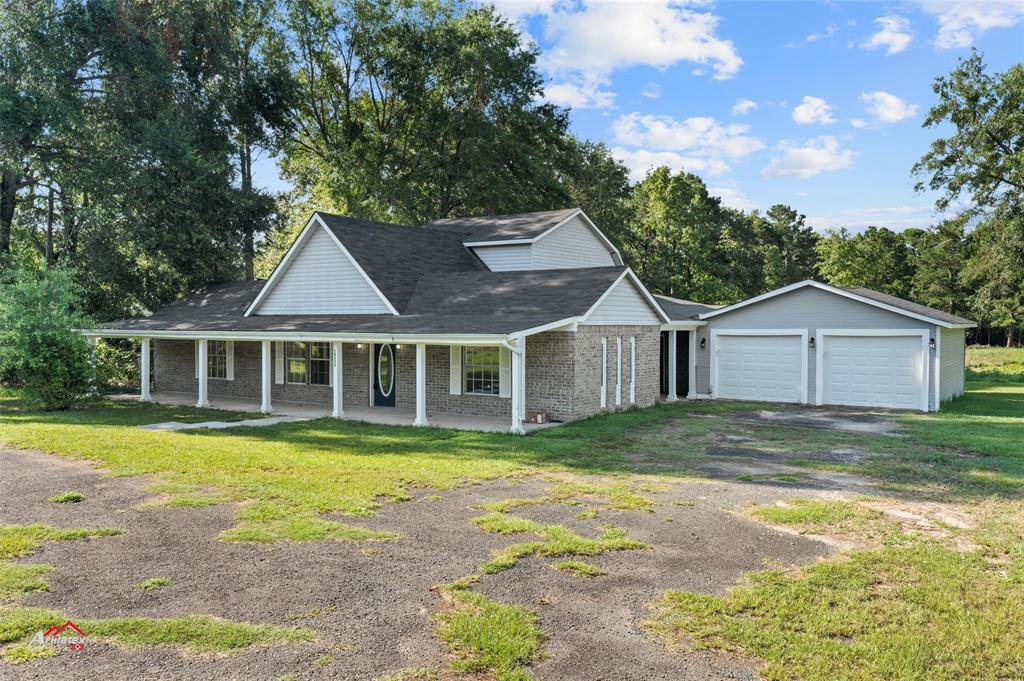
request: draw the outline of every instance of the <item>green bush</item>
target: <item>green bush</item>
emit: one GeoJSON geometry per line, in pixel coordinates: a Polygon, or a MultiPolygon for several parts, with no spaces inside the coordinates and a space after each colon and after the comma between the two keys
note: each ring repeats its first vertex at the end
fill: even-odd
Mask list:
{"type": "Polygon", "coordinates": [[[0,374],[20,384],[28,397],[41,403],[46,409],[64,409],[90,394],[95,384],[95,372],[90,360],[90,344],[77,330],[91,325],[80,312],[78,289],[71,272],[61,267],[42,273],[26,269],[14,270],[0,282],[0,374]]]}

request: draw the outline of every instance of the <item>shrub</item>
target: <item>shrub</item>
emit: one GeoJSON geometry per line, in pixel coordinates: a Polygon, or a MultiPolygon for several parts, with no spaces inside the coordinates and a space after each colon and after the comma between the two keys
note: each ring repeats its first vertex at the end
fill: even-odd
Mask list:
{"type": "Polygon", "coordinates": [[[0,374],[13,377],[20,383],[28,397],[41,403],[48,409],[65,409],[91,392],[95,383],[95,372],[91,363],[89,342],[76,330],[90,325],[80,312],[78,289],[71,272],[61,267],[42,273],[24,269],[16,270],[0,283],[0,374]]]}

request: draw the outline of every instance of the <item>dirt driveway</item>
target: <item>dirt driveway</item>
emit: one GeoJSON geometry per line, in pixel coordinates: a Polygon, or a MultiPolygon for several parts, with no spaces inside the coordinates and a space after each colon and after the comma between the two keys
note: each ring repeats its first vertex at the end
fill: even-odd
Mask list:
{"type": "MultiPolygon", "coordinates": [[[[92,679],[301,678],[374,679],[409,668],[446,668],[446,651],[433,633],[432,617],[441,605],[432,587],[477,571],[493,551],[519,540],[482,531],[467,521],[482,514],[481,504],[511,497],[542,497],[550,483],[537,477],[469,485],[442,495],[419,489],[413,501],[384,505],[374,518],[343,520],[369,528],[402,533],[403,540],[369,543],[322,542],[257,544],[223,543],[216,536],[233,525],[234,503],[200,508],[139,508],[147,499],[142,478],[111,478],[85,463],[31,451],[0,450],[0,524],[44,523],[56,526],[123,528],[123,535],[49,543],[21,562],[53,564],[49,591],[32,593],[21,600],[22,605],[53,609],[82,618],[137,616],[162,617],[202,613],[248,622],[309,627],[317,631],[317,642],[252,648],[230,655],[190,655],[169,647],[125,648],[96,642],[80,653],[65,653],[16,667],[0,662],[0,678],[92,679]],[[47,500],[65,490],[76,490],[87,496],[83,503],[62,505],[47,500]],[[158,576],[170,578],[168,586],[148,592],[136,588],[139,581],[158,576]]],[[[654,512],[600,510],[597,519],[578,519],[580,507],[554,503],[516,508],[516,515],[568,527],[585,536],[596,536],[599,526],[612,523],[652,549],[608,553],[586,559],[609,574],[589,581],[553,570],[551,559],[527,558],[508,571],[484,576],[475,589],[500,602],[523,604],[536,612],[545,636],[544,659],[530,667],[539,679],[754,679],[757,668],[745,660],[702,652],[669,653],[640,629],[649,604],[670,588],[717,594],[736,584],[744,573],[774,565],[802,564],[828,554],[831,548],[821,542],[771,529],[733,513],[735,508],[846,487],[851,481],[813,478],[778,484],[735,481],[736,473],[772,463],[721,451],[704,462],[711,480],[680,480],[648,495],[655,503],[654,512]]]]}

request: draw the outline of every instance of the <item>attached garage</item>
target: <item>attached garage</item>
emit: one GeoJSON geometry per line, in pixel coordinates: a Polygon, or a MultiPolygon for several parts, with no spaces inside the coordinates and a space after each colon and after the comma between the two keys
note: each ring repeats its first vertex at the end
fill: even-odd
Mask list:
{"type": "Polygon", "coordinates": [[[975,326],[973,321],[864,288],[840,288],[808,280],[732,305],[698,315],[704,325],[694,331],[692,368],[697,397],[824,405],[838,405],[931,411],[963,392],[965,331],[975,326]]]}

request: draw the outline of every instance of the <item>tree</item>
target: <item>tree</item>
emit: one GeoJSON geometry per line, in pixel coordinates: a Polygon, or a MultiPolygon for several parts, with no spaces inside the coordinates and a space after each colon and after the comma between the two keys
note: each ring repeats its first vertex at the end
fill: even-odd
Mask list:
{"type": "Polygon", "coordinates": [[[829,230],[824,238],[817,242],[818,268],[822,276],[831,284],[841,287],[862,286],[900,297],[909,297],[914,272],[907,240],[904,236],[888,229],[871,226],[861,233],[851,235],[845,228],[838,230],[829,230]]]}
{"type": "Polygon", "coordinates": [[[926,128],[948,123],[954,127],[953,135],[933,141],[929,151],[914,166],[913,173],[930,177],[916,186],[919,191],[925,188],[945,192],[936,201],[937,208],[944,210],[965,193],[976,211],[992,208],[1007,201],[1020,207],[1024,193],[1024,64],[1015,64],[1002,74],[988,75],[982,56],[973,49],[971,55],[961,60],[950,75],[937,78],[933,84],[933,90],[940,100],[931,109],[923,124],[926,128]]]}
{"type": "Polygon", "coordinates": [[[536,68],[536,48],[524,48],[520,33],[492,8],[465,4],[386,0],[374,3],[353,0],[336,5],[328,0],[296,0],[289,5],[288,22],[300,92],[292,115],[296,130],[284,147],[283,170],[302,192],[313,197],[318,205],[361,217],[415,224],[438,217],[527,211],[566,206],[570,198],[558,178],[558,164],[566,146],[567,112],[542,102],[543,80],[536,68]]]}
{"type": "Polygon", "coordinates": [[[912,299],[923,304],[963,316],[968,317],[973,313],[970,301],[972,289],[965,284],[964,272],[971,257],[971,242],[966,231],[967,219],[962,217],[942,222],[931,230],[910,233],[905,235],[912,247],[913,257],[912,299]]]}
{"type": "Polygon", "coordinates": [[[780,204],[772,205],[763,217],[758,214],[754,214],[754,225],[764,264],[764,286],[767,291],[806,279],[813,278],[817,275],[817,256],[815,248],[819,237],[805,222],[806,217],[789,206],[780,204]]]}
{"type": "Polygon", "coordinates": [[[48,409],[64,409],[91,393],[96,377],[89,359],[90,345],[77,330],[90,325],[80,311],[78,291],[72,273],[60,267],[41,273],[20,269],[11,271],[0,286],[0,375],[11,376],[21,384],[29,397],[40,402],[48,409]]]}
{"type": "Polygon", "coordinates": [[[971,236],[974,246],[974,253],[964,273],[965,281],[975,292],[972,302],[974,310],[983,323],[1006,330],[1006,345],[1010,348],[1015,342],[1017,333],[1024,331],[1024,219],[1021,214],[1006,207],[1000,207],[990,219],[978,225],[971,236]]]}
{"type": "Polygon", "coordinates": [[[582,207],[587,214],[612,241],[621,249],[628,238],[631,215],[629,203],[632,189],[629,180],[627,168],[613,157],[605,144],[579,140],[569,137],[566,142],[568,148],[565,157],[562,180],[568,194],[570,205],[582,207]]]}

